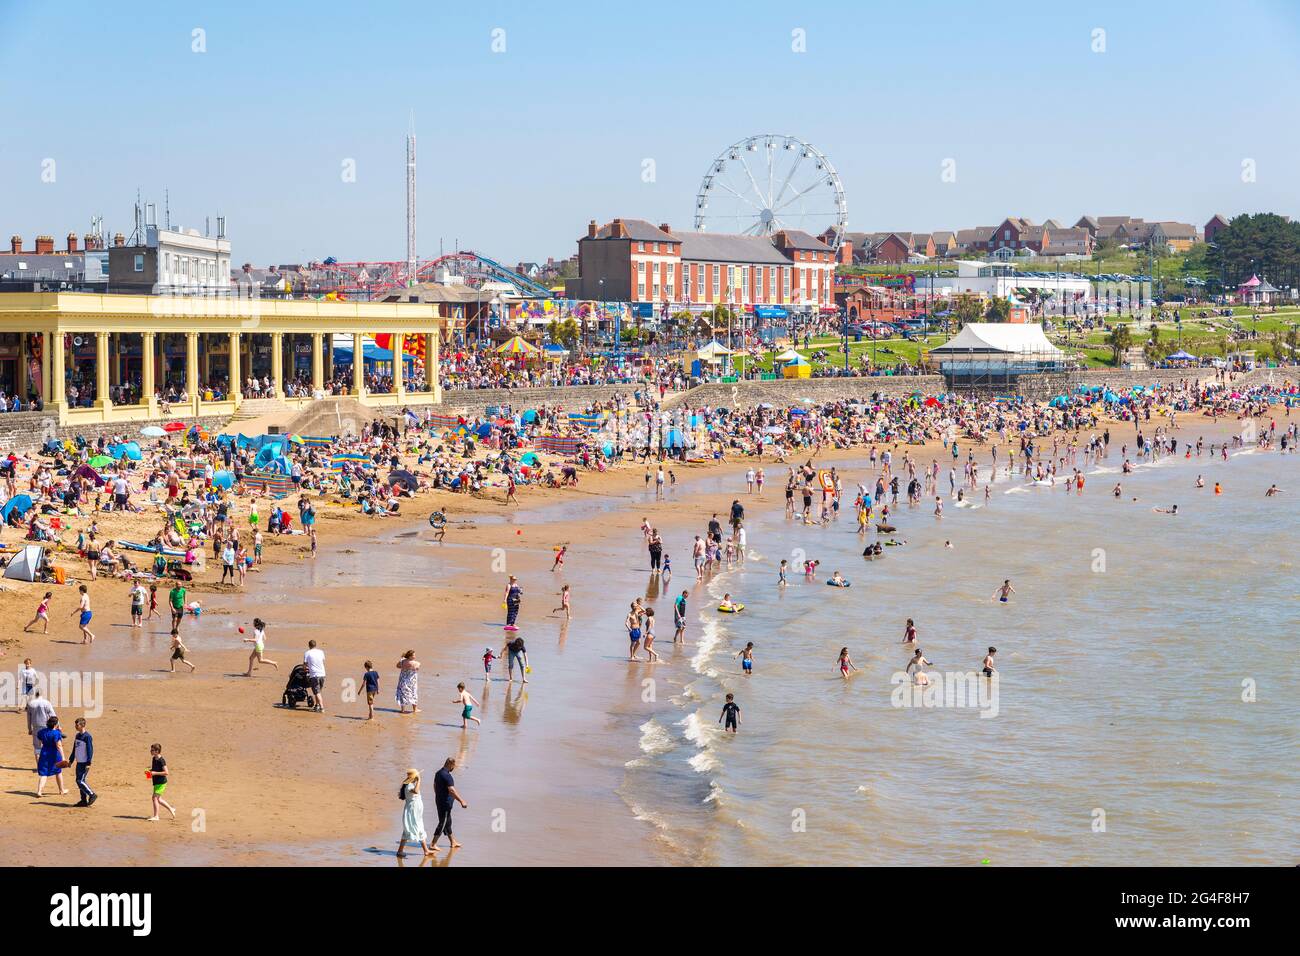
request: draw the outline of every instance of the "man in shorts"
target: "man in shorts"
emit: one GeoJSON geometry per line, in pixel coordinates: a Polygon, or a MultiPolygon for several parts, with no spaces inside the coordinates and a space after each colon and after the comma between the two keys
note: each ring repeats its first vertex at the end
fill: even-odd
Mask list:
{"type": "Polygon", "coordinates": [[[179,630],[184,614],[186,590],[178,579],[169,591],[169,600],[172,617],[171,635],[179,635],[179,630]]]}
{"type": "Polygon", "coordinates": [[[314,712],[323,712],[322,692],[326,675],[324,651],[318,648],[315,640],[309,640],[308,649],[304,655],[304,662],[308,669],[308,676],[315,701],[314,712]]]}

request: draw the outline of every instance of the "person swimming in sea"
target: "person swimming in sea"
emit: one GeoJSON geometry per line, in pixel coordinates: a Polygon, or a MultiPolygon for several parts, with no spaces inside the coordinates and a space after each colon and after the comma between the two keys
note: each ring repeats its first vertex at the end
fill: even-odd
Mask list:
{"type": "Polygon", "coordinates": [[[925,658],[921,649],[917,648],[913,656],[905,669],[905,673],[910,673],[915,666],[916,670],[914,680],[915,685],[924,686],[929,685],[929,678],[924,672],[923,667],[927,665],[933,666],[932,662],[925,658]]]}
{"type": "Polygon", "coordinates": [[[906,620],[905,630],[902,642],[904,644],[912,644],[916,643],[917,637],[917,630],[911,617],[906,620]]]}
{"type": "Polygon", "coordinates": [[[830,585],[838,587],[847,587],[848,583],[838,570],[833,573],[832,577],[828,582],[830,585]]]}
{"type": "Polygon", "coordinates": [[[852,661],[847,647],[842,647],[838,659],[838,664],[841,676],[846,680],[850,677],[852,673],[859,671],[852,661]]]}
{"type": "Polygon", "coordinates": [[[1005,579],[1003,583],[994,593],[993,597],[998,599],[1000,603],[1008,603],[1011,594],[1016,593],[1014,588],[1011,585],[1009,579],[1005,579]]]}
{"type": "Polygon", "coordinates": [[[1178,504],[1174,504],[1169,508],[1152,508],[1153,512],[1164,514],[1174,515],[1178,514],[1178,504]]]}
{"type": "Polygon", "coordinates": [[[986,655],[982,662],[982,674],[987,678],[992,678],[996,672],[996,668],[994,665],[993,658],[997,651],[996,647],[990,646],[986,655]]]}

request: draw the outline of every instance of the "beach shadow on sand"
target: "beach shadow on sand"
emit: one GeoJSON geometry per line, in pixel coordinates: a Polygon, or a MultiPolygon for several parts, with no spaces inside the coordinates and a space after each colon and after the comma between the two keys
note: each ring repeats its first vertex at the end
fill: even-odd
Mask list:
{"type": "Polygon", "coordinates": [[[417,843],[413,846],[408,843],[404,857],[398,857],[395,848],[391,850],[373,846],[364,848],[363,852],[373,855],[390,859],[400,866],[408,866],[412,865],[421,866],[427,865],[444,866],[448,865],[455,854],[456,849],[440,847],[435,854],[425,855],[417,843]]]}

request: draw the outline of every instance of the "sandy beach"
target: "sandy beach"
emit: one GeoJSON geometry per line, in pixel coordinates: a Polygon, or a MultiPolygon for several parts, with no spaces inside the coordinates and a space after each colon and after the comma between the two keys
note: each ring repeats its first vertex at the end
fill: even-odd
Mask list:
{"type": "MultiPolygon", "coordinates": [[[[6,580],[0,602],[6,671],[30,656],[37,670],[102,674],[102,713],[90,718],[97,748],[91,779],[101,798],[91,810],[80,810],[70,773],[62,796],[52,782],[37,800],[29,739],[21,713],[0,714],[0,762],[6,811],[0,818],[0,861],[10,865],[210,865],[391,863],[401,825],[396,788],[407,766],[432,774],[447,756],[458,757],[457,784],[471,806],[455,812],[457,838],[466,845],[451,858],[463,864],[672,864],[692,857],[620,792],[650,702],[677,694],[695,677],[689,665],[699,634],[673,647],[669,595],[687,588],[694,609],[712,598],[691,571],[688,539],[744,492],[743,473],[754,460],[741,458],[721,463],[673,466],[679,482],[658,502],[637,464],[585,476],[576,490],[524,489],[521,504],[505,506],[500,488],[479,496],[424,491],[393,518],[363,517],[350,505],[318,504],[319,556],[311,558],[303,536],[267,537],[264,565],[240,588],[215,584],[211,565],[190,590],[204,608],[181,627],[197,673],[168,673],[168,620],[156,618],[134,632],[129,626],[125,581],[93,581],[95,644],[82,646],[73,617],[76,579],[54,590],[50,636],[21,633],[46,586],[6,580]],[[502,594],[508,573],[521,578],[525,596],[520,621],[533,669],[528,683],[506,681],[504,659],[483,680],[482,651],[502,648],[502,594]],[[309,638],[325,649],[328,674],[324,715],[277,707],[290,668],[300,661],[309,638]],[[621,624],[632,580],[660,614],[658,666],[628,665],[621,624]],[[168,796],[180,811],[176,822],[148,823],[148,744],[162,742],[172,775],[168,796]],[[647,563],[638,528],[645,516],[669,539],[674,578],[645,585],[647,563]],[[395,662],[410,647],[420,662],[420,713],[399,716],[394,700],[395,662]],[[267,656],[281,665],[243,678],[249,647],[237,632],[257,615],[267,621],[267,656]],[[373,723],[343,682],[359,685],[365,659],[372,659],[383,680],[373,723]],[[483,724],[462,732],[453,694],[461,679],[479,700],[483,724]],[[553,612],[561,583],[571,584],[574,618],[569,624],[553,612]],[[435,541],[426,519],[435,507],[449,515],[445,541],[435,541]],[[549,570],[560,545],[569,547],[563,571],[549,570]]],[[[765,460],[769,483],[761,501],[744,498],[753,515],[781,513],[785,468],[765,460]]],[[[101,533],[143,539],[152,517],[106,515],[101,533]]],[[[1239,425],[1187,417],[1182,434],[1226,435],[1239,425]]],[[[863,462],[864,447],[822,453],[817,463],[863,462]]],[[[938,442],[908,448],[919,461],[943,460],[938,442]]],[[[60,707],[65,728],[82,711],[60,707]]],[[[1131,436],[1133,424],[1111,424],[1114,433],[1131,436]]]]}

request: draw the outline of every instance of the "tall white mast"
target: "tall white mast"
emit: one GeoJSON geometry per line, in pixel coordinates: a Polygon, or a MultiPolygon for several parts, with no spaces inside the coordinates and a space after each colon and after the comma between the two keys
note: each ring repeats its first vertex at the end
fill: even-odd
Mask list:
{"type": "Polygon", "coordinates": [[[416,176],[416,139],[412,114],[406,144],[406,160],[407,194],[406,198],[407,212],[407,286],[416,283],[417,261],[417,236],[416,215],[417,199],[416,176]]]}

